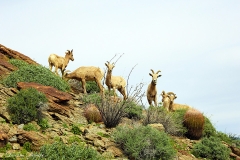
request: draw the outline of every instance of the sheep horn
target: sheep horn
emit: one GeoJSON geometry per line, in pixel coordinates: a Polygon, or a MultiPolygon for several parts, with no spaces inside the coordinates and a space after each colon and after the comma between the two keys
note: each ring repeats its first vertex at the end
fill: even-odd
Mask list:
{"type": "Polygon", "coordinates": [[[153,75],[154,73],[153,69],[149,69],[152,71],[153,75]]]}
{"type": "Polygon", "coordinates": [[[155,73],[157,74],[162,71],[159,70],[155,73]]]}

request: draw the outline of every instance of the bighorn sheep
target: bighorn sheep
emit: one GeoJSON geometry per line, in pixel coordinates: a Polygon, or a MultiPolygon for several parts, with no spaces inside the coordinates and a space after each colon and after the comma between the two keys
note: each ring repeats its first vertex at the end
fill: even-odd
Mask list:
{"type": "Polygon", "coordinates": [[[175,94],[172,92],[165,93],[165,91],[162,91],[161,95],[162,97],[163,107],[168,111],[172,111],[173,107],[173,103],[174,99],[178,98],[177,97],[176,94],[175,94]]]}
{"type": "Polygon", "coordinates": [[[103,96],[103,87],[101,83],[102,79],[103,79],[104,75],[103,71],[98,67],[90,66],[84,66],[77,68],[77,69],[70,73],[64,73],[64,78],[69,79],[75,79],[81,81],[83,90],[84,90],[84,94],[86,94],[86,81],[95,81],[100,89],[100,92],[103,96]]]}
{"type": "Polygon", "coordinates": [[[187,105],[178,104],[174,103],[174,99],[178,98],[177,97],[176,94],[175,94],[172,92],[165,93],[165,91],[162,91],[161,97],[162,96],[163,107],[166,108],[167,111],[174,111],[182,109],[188,109],[193,108],[187,105]]]}
{"type": "Polygon", "coordinates": [[[55,54],[50,54],[49,59],[48,57],[49,68],[52,72],[52,68],[54,65],[55,69],[55,72],[58,76],[58,74],[57,70],[60,69],[62,74],[62,76],[63,76],[65,68],[66,68],[69,62],[69,60],[70,60],[74,61],[73,54],[73,48],[70,52],[70,50],[67,50],[65,53],[65,57],[62,57],[55,54]]]}
{"type": "Polygon", "coordinates": [[[157,78],[161,76],[162,75],[158,75],[158,73],[162,71],[158,70],[155,74],[154,72],[151,68],[152,73],[149,73],[150,76],[152,76],[152,80],[150,84],[148,85],[147,92],[147,98],[149,105],[152,105],[152,100],[154,103],[156,107],[157,105],[157,90],[156,86],[157,82],[157,78]]]}
{"type": "Polygon", "coordinates": [[[115,98],[116,94],[115,90],[117,89],[122,95],[125,101],[127,99],[126,88],[125,89],[126,85],[126,82],[124,78],[120,76],[112,76],[112,71],[115,66],[114,63],[111,64],[107,61],[108,62],[104,64],[107,66],[107,73],[105,82],[108,87],[109,93],[111,88],[112,88],[114,92],[114,96],[115,98]]]}

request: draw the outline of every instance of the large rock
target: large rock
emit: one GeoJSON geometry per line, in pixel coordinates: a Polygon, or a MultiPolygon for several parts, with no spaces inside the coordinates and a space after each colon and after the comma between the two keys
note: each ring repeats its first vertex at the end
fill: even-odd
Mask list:
{"type": "Polygon", "coordinates": [[[39,64],[27,56],[19,52],[6,47],[0,44],[0,52],[1,54],[6,56],[7,60],[8,59],[12,58],[22,60],[30,64],[39,64]]]}
{"type": "Polygon", "coordinates": [[[21,145],[22,145],[27,142],[30,142],[32,144],[31,149],[34,150],[39,150],[42,145],[43,145],[50,141],[49,140],[47,136],[39,133],[40,132],[30,131],[19,130],[17,134],[18,143],[21,145]]]}
{"type": "Polygon", "coordinates": [[[22,60],[30,64],[39,64],[27,56],[23,55],[23,54],[8,48],[0,44],[0,76],[2,76],[8,74],[13,71],[17,69],[17,68],[8,62],[8,60],[12,58],[22,60]]]}
{"type": "Polygon", "coordinates": [[[66,102],[72,99],[72,96],[69,94],[65,92],[63,92],[53,87],[49,86],[45,86],[37,83],[31,82],[18,82],[17,87],[20,89],[24,89],[32,87],[45,94],[49,101],[51,101],[59,103],[66,102]]]}

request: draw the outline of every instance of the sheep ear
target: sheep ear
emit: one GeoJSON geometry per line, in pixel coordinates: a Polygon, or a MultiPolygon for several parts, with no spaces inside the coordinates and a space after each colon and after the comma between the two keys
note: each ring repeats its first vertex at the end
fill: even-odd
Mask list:
{"type": "Polygon", "coordinates": [[[73,50],[73,48],[71,51],[72,54],[73,50]]]}
{"type": "Polygon", "coordinates": [[[161,77],[161,75],[156,76],[159,77],[161,77]]]}
{"type": "Polygon", "coordinates": [[[149,74],[150,76],[154,76],[150,73],[149,74]]]}
{"type": "Polygon", "coordinates": [[[105,64],[108,68],[108,64],[106,63],[105,64]]]}

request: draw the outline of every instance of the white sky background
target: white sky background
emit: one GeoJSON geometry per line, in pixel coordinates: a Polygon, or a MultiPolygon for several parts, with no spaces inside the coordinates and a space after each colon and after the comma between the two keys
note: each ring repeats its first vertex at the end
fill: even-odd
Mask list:
{"type": "MultiPolygon", "coordinates": [[[[105,70],[104,62],[108,61],[116,54],[124,54],[117,63],[112,75],[120,75],[127,78],[132,68],[137,64],[130,77],[129,84],[134,86],[142,82],[146,84],[143,89],[144,93],[151,80],[150,69],[161,70],[162,77],[158,78],[157,87],[160,95],[162,90],[175,92],[178,97],[175,102],[192,106],[198,109],[211,119],[218,131],[240,135],[240,20],[240,0],[185,1],[144,0],[90,0],[86,1],[80,0],[56,0],[48,1],[32,0],[19,1],[0,1],[0,43],[5,46],[18,51],[28,56],[44,66],[48,67],[47,57],[53,52],[63,57],[66,49],[73,49],[75,61],[70,61],[67,70],[73,70],[81,66],[97,66],[105,70]]],[[[144,100],[147,105],[145,96],[144,100]]]]}

